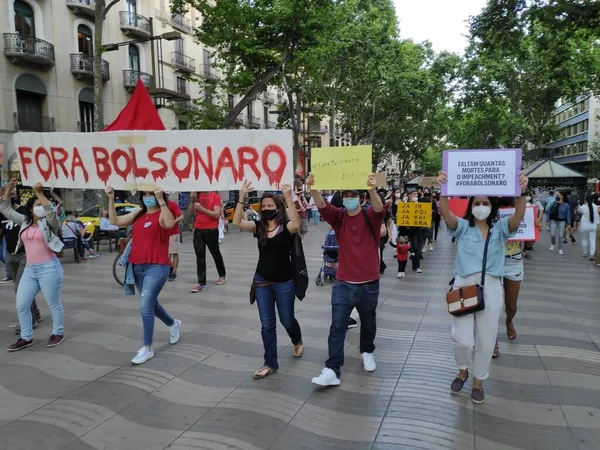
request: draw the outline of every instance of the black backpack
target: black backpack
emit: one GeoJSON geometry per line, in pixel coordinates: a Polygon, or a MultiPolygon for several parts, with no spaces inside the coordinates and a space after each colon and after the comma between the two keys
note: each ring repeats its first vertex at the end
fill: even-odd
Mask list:
{"type": "MultiPolygon", "coordinates": [[[[372,236],[376,243],[379,243],[379,238],[377,237],[375,232],[371,226],[370,222],[365,209],[361,207],[361,211],[367,226],[371,231],[372,236]]],[[[344,208],[343,207],[342,218],[340,222],[340,228],[343,224],[346,213],[346,209],[344,208]]]]}

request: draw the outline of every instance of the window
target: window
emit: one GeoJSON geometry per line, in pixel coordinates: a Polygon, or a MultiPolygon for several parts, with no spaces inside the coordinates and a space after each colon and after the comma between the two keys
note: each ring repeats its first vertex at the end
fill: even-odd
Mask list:
{"type": "Polygon", "coordinates": [[[79,101],[80,121],[80,132],[90,132],[94,131],[93,126],[94,108],[94,104],[83,101],[79,101]]]}
{"type": "Polygon", "coordinates": [[[132,13],[132,14],[136,14],[137,13],[137,9],[136,0],[126,0],[126,11],[132,13]]]}
{"type": "Polygon", "coordinates": [[[177,92],[182,94],[186,94],[186,81],[184,78],[178,77],[176,79],[176,86],[177,92]]]}
{"type": "Polygon", "coordinates": [[[26,3],[19,0],[14,1],[14,12],[15,30],[22,38],[35,37],[35,25],[33,8],[26,3]]]}
{"type": "Polygon", "coordinates": [[[134,45],[129,45],[128,49],[129,57],[129,61],[130,69],[137,72],[140,72],[140,62],[139,49],[134,45]]]}
{"type": "Polygon", "coordinates": [[[178,129],[181,130],[187,130],[187,123],[183,121],[179,120],[178,123],[178,129]]]}
{"type": "Polygon", "coordinates": [[[250,102],[247,107],[247,115],[249,119],[253,116],[253,104],[254,103],[250,102]]]}
{"type": "Polygon", "coordinates": [[[229,96],[228,94],[228,107],[230,110],[234,108],[234,96],[230,94],[229,96]]]}
{"type": "Polygon", "coordinates": [[[205,65],[210,66],[211,63],[210,58],[211,53],[209,50],[205,49],[203,49],[203,61],[205,65]]]}
{"type": "Polygon", "coordinates": [[[264,106],[263,109],[263,118],[265,126],[268,127],[269,112],[269,108],[266,106],[264,106]]]}
{"type": "Polygon", "coordinates": [[[77,30],[78,42],[78,51],[85,56],[93,56],[93,40],[92,33],[89,27],[85,25],[79,25],[77,30]]]}
{"type": "Polygon", "coordinates": [[[175,52],[176,52],[183,55],[184,54],[183,43],[184,42],[183,39],[176,39],[175,42],[175,52]]]}
{"type": "Polygon", "coordinates": [[[212,92],[211,88],[207,87],[205,87],[204,90],[204,100],[207,102],[211,102],[212,104],[212,92]]]}

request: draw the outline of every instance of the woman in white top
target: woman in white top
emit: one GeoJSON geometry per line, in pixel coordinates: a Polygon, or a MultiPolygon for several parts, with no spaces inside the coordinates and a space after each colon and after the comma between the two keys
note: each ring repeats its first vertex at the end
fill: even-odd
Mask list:
{"type": "Polygon", "coordinates": [[[596,246],[596,233],[598,226],[600,223],[600,208],[594,201],[594,196],[587,196],[585,204],[579,207],[577,212],[581,215],[581,221],[579,230],[581,234],[582,253],[582,257],[589,257],[592,262],[596,246]]]}

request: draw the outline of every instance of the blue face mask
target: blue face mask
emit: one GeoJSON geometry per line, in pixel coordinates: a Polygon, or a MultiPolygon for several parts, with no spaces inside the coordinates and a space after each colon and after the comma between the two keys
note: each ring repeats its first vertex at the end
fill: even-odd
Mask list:
{"type": "Polygon", "coordinates": [[[349,211],[353,211],[360,207],[360,199],[358,198],[344,198],[343,201],[343,207],[349,211]]]}
{"type": "Polygon", "coordinates": [[[155,197],[143,197],[143,201],[144,205],[148,208],[154,207],[157,205],[157,201],[155,197]]]}

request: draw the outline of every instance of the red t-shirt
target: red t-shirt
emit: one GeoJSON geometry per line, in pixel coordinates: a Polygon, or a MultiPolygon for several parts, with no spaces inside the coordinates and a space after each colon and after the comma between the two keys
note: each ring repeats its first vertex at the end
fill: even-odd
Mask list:
{"type": "MultiPolygon", "coordinates": [[[[206,194],[199,193],[196,202],[200,203],[205,208],[214,212],[214,208],[218,206],[220,207],[222,203],[221,199],[218,193],[214,192],[204,193],[206,194]]],[[[195,221],[194,225],[196,229],[213,229],[218,228],[218,224],[219,218],[213,218],[201,212],[196,212],[195,221]]]]}
{"type": "Polygon", "coordinates": [[[335,233],[339,247],[339,264],[336,278],[341,281],[353,283],[363,283],[380,279],[379,268],[379,239],[381,223],[385,215],[385,209],[378,213],[371,207],[367,208],[366,214],[370,227],[368,227],[363,212],[351,217],[345,209],[335,207],[327,202],[324,208],[319,208],[320,213],[324,220],[330,224],[335,233]]]}
{"type": "Polygon", "coordinates": [[[409,258],[410,246],[409,244],[402,244],[398,243],[396,246],[397,254],[397,260],[400,261],[408,261],[409,258]]]}
{"type": "Polygon", "coordinates": [[[137,219],[133,226],[132,233],[133,242],[129,258],[129,262],[133,264],[149,264],[170,265],[169,250],[169,238],[171,234],[171,229],[164,229],[159,225],[160,210],[150,214],[145,214],[137,219]]]}
{"type": "MultiPolygon", "coordinates": [[[[169,200],[167,204],[170,211],[173,216],[174,220],[181,216],[182,214],[181,210],[176,202],[169,200]]],[[[168,231],[171,231],[170,235],[178,235],[179,233],[179,227],[177,223],[173,228],[168,231]]]]}

